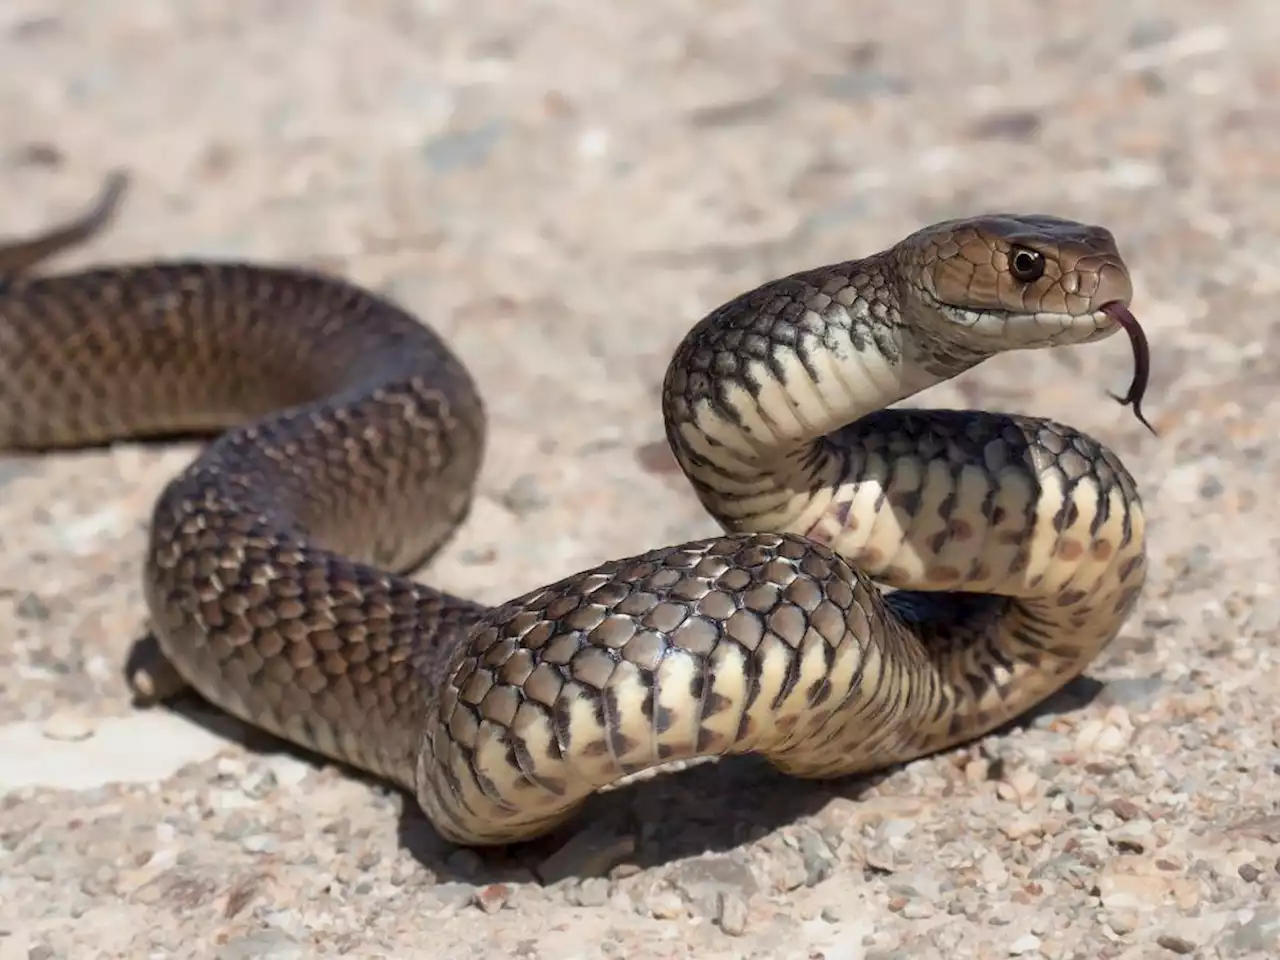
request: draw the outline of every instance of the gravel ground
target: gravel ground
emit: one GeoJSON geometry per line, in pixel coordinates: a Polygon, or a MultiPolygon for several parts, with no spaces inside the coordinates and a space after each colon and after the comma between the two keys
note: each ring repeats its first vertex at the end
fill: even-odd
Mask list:
{"type": "Polygon", "coordinates": [[[987,405],[1066,418],[1113,444],[1140,480],[1149,508],[1153,576],[1123,640],[1031,724],[874,780],[820,785],[791,782],[749,758],[694,766],[610,792],[564,834],[499,856],[444,846],[400,794],[287,749],[198,707],[144,711],[131,707],[120,670],[145,621],[138,583],[149,504],[196,447],[132,447],[0,464],[0,959],[143,957],[705,958],[1260,957],[1280,955],[1280,749],[1277,449],[1266,440],[1279,416],[1280,284],[1280,16],[1262,0],[1052,4],[978,0],[950,12],[925,4],[754,1],[630,4],[424,0],[138,0],[128,5],[8,0],[0,8],[0,229],[19,234],[83,206],[112,167],[130,170],[135,184],[115,228],[63,264],[183,254],[289,259],[335,268],[420,310],[470,362],[489,401],[493,427],[479,505],[458,540],[423,577],[492,603],[604,559],[715,531],[664,454],[657,389],[671,349],[692,320],[733,293],[779,273],[876,250],[928,221],[995,208],[1041,209],[1111,225],[1137,276],[1136,308],[1153,341],[1152,437],[1104,394],[1127,385],[1132,361],[1123,338],[1069,352],[1003,357],[923,398],[943,406],[987,405]]]}

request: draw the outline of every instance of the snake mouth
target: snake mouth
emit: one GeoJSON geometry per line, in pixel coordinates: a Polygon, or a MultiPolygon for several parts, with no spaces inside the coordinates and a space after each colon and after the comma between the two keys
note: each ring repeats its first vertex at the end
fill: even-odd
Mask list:
{"type": "Polygon", "coordinates": [[[1134,374],[1127,394],[1123,398],[1112,393],[1108,394],[1123,406],[1131,406],[1135,416],[1153,435],[1157,435],[1155,430],[1146,419],[1141,410],[1141,403],[1148,385],[1150,369],[1150,349],[1145,333],[1139,322],[1126,305],[1120,301],[1112,301],[1100,307],[1100,311],[1125,331],[1129,338],[1134,356],[1134,374]]]}

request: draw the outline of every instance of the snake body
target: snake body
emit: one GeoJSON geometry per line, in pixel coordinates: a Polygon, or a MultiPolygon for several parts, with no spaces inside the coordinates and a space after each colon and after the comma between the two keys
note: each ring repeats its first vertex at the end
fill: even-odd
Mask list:
{"type": "Polygon", "coordinates": [[[755,752],[797,777],[824,778],[877,770],[973,739],[1017,716],[1077,675],[1120,631],[1145,581],[1144,515],[1133,478],[1099,441],[1051,420],[979,411],[884,409],[1001,351],[1087,343],[1113,335],[1132,295],[1128,272],[1107,229],[1044,216],[984,216],[927,226],[880,253],[770,281],[718,307],[691,329],[674,354],[662,387],[667,440],[701,502],[725,533],[600,564],[492,608],[438,591],[405,575],[445,540],[468,512],[486,438],[484,403],[468,371],[431,330],[389,301],[336,278],[282,266],[173,261],[26,276],[33,262],[98,228],[109,212],[107,199],[83,219],[0,252],[11,278],[0,290],[0,448],[44,450],[179,432],[219,433],[155,503],[145,567],[145,597],[164,662],[205,699],[245,722],[404,786],[442,836],[459,844],[494,845],[536,837],[571,818],[588,795],[629,773],[683,758],[755,752]]]}

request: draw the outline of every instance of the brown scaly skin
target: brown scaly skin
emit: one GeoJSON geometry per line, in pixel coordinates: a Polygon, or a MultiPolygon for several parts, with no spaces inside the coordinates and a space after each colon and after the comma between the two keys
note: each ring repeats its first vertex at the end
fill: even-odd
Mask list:
{"type": "Polygon", "coordinates": [[[694,756],[757,752],[796,776],[825,777],[882,768],[985,734],[1074,678],[1121,629],[1145,581],[1144,518],[1134,482],[1114,453],[1061,423],[980,411],[887,411],[882,408],[1004,351],[1089,342],[1114,334],[1132,296],[1127,271],[1106,230],[1046,217],[984,217],[930,226],[879,254],[774,280],[719,307],[694,327],[674,355],[663,389],[668,437],[699,498],[728,533],[609,562],[491,608],[441,593],[402,575],[449,536],[468,509],[485,442],[484,405],[466,369],[431,331],[394,305],[350,284],[293,268],[189,262],[118,266],[40,278],[19,273],[103,226],[117,197],[108,196],[80,221],[0,251],[0,269],[15,275],[0,291],[0,448],[51,449],[143,435],[225,430],[163,493],[154,510],[144,587],[163,661],[134,680],[138,691],[163,696],[186,682],[212,703],[254,725],[404,785],[443,835],[461,844],[498,844],[537,836],[572,816],[590,793],[632,771],[694,756]],[[901,589],[886,599],[873,580],[901,589]]]}

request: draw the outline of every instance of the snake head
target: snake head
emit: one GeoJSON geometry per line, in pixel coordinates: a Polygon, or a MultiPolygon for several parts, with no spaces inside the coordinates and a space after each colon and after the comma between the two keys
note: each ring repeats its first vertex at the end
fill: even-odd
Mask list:
{"type": "Polygon", "coordinates": [[[1140,411],[1149,373],[1149,349],[1142,328],[1128,308],[1133,294],[1132,280],[1111,233],[1105,228],[1047,215],[993,214],[935,224],[908,237],[896,247],[900,274],[915,296],[903,300],[913,306],[912,318],[923,333],[982,356],[1013,349],[1029,349],[1094,342],[1125,329],[1132,344],[1135,361],[1134,379],[1126,397],[1111,396],[1132,408],[1138,419],[1155,433],[1140,411]]]}
{"type": "Polygon", "coordinates": [[[1127,308],[1134,292],[1128,271],[1111,233],[1104,228],[1046,215],[993,214],[940,223],[907,237],[897,248],[901,274],[923,308],[913,317],[923,328],[951,342],[988,353],[1092,342],[1117,333],[1116,305],[1127,308]]]}

